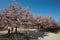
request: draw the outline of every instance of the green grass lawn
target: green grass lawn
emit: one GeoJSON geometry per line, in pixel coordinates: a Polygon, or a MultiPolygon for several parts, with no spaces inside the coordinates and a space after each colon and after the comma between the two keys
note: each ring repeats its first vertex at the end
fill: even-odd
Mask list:
{"type": "Polygon", "coordinates": [[[0,40],[37,40],[37,39],[30,37],[21,33],[16,33],[18,34],[14,33],[10,33],[12,34],[0,35],[0,40]]]}
{"type": "Polygon", "coordinates": [[[60,28],[53,28],[49,29],[43,30],[47,32],[56,33],[60,32],[60,28]]]}

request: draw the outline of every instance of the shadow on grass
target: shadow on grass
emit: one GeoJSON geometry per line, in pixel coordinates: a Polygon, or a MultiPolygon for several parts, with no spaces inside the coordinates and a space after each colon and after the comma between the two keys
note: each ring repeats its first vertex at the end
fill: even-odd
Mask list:
{"type": "Polygon", "coordinates": [[[46,32],[42,31],[36,31],[38,32],[31,31],[29,31],[25,33],[26,35],[31,37],[38,38],[38,37],[42,38],[46,36],[48,36],[46,32]]]}
{"type": "Polygon", "coordinates": [[[45,32],[49,32],[54,33],[56,34],[60,32],[60,28],[53,28],[44,30],[45,32]]]}
{"type": "Polygon", "coordinates": [[[0,40],[38,40],[35,38],[33,38],[22,33],[9,33],[11,34],[0,35],[0,40]]]}

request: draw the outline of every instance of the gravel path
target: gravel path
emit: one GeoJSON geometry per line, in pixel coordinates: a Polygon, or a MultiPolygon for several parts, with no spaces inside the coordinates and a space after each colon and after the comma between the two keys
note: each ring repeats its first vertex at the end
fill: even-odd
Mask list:
{"type": "MultiPolygon", "coordinates": [[[[37,31],[37,29],[27,29],[17,28],[17,31],[22,33],[26,31],[37,31]]],[[[4,30],[6,31],[0,31],[0,35],[3,35],[8,33],[8,30],[4,30]]],[[[13,32],[15,32],[15,28],[14,27],[13,32]]],[[[11,30],[10,34],[12,32],[11,30]]]]}
{"type": "Polygon", "coordinates": [[[37,39],[41,40],[60,40],[60,32],[56,34],[52,33],[48,33],[47,35],[49,35],[44,37],[45,38],[40,38],[40,37],[37,39]]]}

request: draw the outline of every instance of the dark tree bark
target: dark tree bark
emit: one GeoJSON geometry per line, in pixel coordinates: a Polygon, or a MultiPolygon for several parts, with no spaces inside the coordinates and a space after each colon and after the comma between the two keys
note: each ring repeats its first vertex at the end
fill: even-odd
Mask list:
{"type": "Polygon", "coordinates": [[[11,32],[12,31],[13,34],[13,28],[12,26],[11,30],[12,28],[11,32]]]}
{"type": "Polygon", "coordinates": [[[15,28],[15,33],[17,33],[17,25],[15,28]]]}
{"type": "Polygon", "coordinates": [[[8,34],[10,34],[10,29],[8,29],[8,34]]]}

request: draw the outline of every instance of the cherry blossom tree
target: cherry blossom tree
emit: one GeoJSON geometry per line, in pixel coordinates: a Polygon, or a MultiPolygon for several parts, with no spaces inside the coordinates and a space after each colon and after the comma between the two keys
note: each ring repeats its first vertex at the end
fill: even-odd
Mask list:
{"type": "Polygon", "coordinates": [[[9,26],[13,27],[18,26],[20,27],[21,25],[25,25],[26,28],[32,28],[34,26],[38,28],[45,28],[43,29],[52,28],[57,28],[55,27],[60,26],[60,23],[56,22],[51,16],[41,15],[37,16],[39,15],[34,15],[29,11],[27,7],[25,9],[21,4],[20,7],[17,6],[15,1],[12,3],[6,8],[5,8],[4,12],[3,10],[0,10],[0,27],[4,27],[8,25],[9,26]]]}

